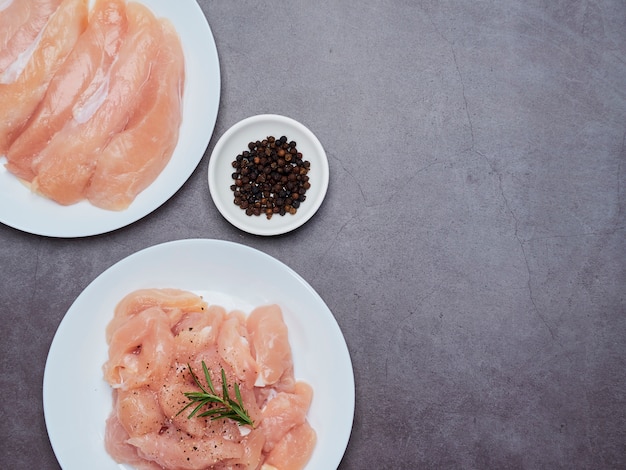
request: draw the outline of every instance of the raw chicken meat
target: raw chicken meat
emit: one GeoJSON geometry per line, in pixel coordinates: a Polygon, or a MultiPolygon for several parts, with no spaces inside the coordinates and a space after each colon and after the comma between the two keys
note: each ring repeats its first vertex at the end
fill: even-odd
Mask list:
{"type": "Polygon", "coordinates": [[[297,425],[303,424],[306,420],[306,413],[310,406],[313,395],[313,389],[306,383],[300,382],[296,384],[294,393],[280,392],[268,402],[262,411],[262,420],[259,426],[264,432],[267,437],[263,449],[267,452],[271,451],[291,429],[297,425]]]}
{"type": "Polygon", "coordinates": [[[117,329],[112,336],[110,344],[110,357],[104,368],[105,379],[114,388],[125,390],[131,389],[151,383],[157,383],[165,378],[174,350],[174,343],[167,314],[160,307],[153,307],[131,318],[117,329]]]}
{"type": "Polygon", "coordinates": [[[111,67],[108,83],[108,90],[102,102],[91,116],[73,120],[57,133],[39,155],[33,160],[33,169],[36,174],[32,182],[34,190],[64,205],[74,204],[84,198],[84,193],[95,168],[97,156],[106,146],[114,135],[122,131],[128,123],[129,116],[134,112],[140,101],[143,87],[147,83],[153,63],[156,59],[158,48],[162,41],[162,30],[159,22],[148,8],[138,3],[129,3],[127,7],[128,29],[127,37],[121,46],[117,59],[111,67]]]}
{"type": "Polygon", "coordinates": [[[169,20],[156,17],[150,9],[138,2],[122,0],[96,0],[89,15],[88,0],[5,0],[0,5],[0,108],[5,119],[0,124],[0,154],[7,157],[6,169],[28,184],[33,191],[62,205],[69,205],[85,200],[102,209],[119,211],[127,208],[143,190],[153,183],[171,159],[179,138],[185,81],[185,58],[180,38],[169,20]]]}
{"type": "Polygon", "coordinates": [[[8,161],[7,168],[18,177],[31,181],[35,175],[31,167],[34,158],[44,149],[51,139],[73,116],[74,108],[80,109],[79,100],[92,96],[101,88],[108,76],[109,69],[116,57],[125,34],[127,26],[126,15],[126,5],[124,0],[97,0],[89,18],[87,29],[79,38],[75,46],[52,79],[44,97],[22,133],[18,136],[9,149],[7,156],[8,161]]]}
{"type": "Polygon", "coordinates": [[[277,445],[268,456],[266,460],[267,464],[271,465],[281,470],[301,470],[310,458],[311,454],[316,442],[316,433],[307,421],[306,422],[291,429],[287,434],[277,445]]]}
{"type": "Polygon", "coordinates": [[[48,21],[25,67],[16,79],[10,82],[0,82],[0,108],[3,113],[3,118],[0,124],[0,155],[5,154],[13,141],[21,131],[45,94],[49,84],[52,78],[76,43],[80,35],[86,28],[88,15],[87,6],[87,0],[64,0],[48,21]]]}
{"type": "Polygon", "coordinates": [[[170,319],[173,330],[184,314],[188,313],[204,311],[208,306],[206,302],[199,296],[195,294],[181,289],[167,288],[150,288],[136,290],[128,294],[118,303],[114,312],[114,316],[107,326],[106,335],[107,343],[110,343],[112,335],[119,327],[131,318],[149,308],[157,306],[164,310],[170,319]]]}
{"type": "Polygon", "coordinates": [[[38,36],[52,14],[60,4],[62,0],[13,0],[5,9],[0,12],[0,74],[2,74],[2,82],[8,82],[13,80],[20,69],[24,66],[23,62],[28,59],[29,48],[35,43],[38,36]],[[9,68],[13,69],[7,73],[3,73],[9,68]],[[16,60],[22,55],[21,61],[16,60]]]}
{"type": "Polygon", "coordinates": [[[227,320],[222,323],[217,340],[217,345],[219,353],[225,362],[229,364],[235,373],[237,380],[242,381],[254,382],[257,375],[257,365],[251,353],[245,327],[245,321],[236,315],[231,315],[227,320]]]}
{"type": "Polygon", "coordinates": [[[168,163],[177,143],[182,119],[182,98],[185,75],[183,53],[175,30],[167,20],[161,20],[163,35],[163,44],[160,48],[154,71],[145,87],[140,105],[131,118],[124,131],[114,136],[97,159],[95,170],[86,191],[86,197],[95,206],[111,210],[121,210],[127,208],[137,195],[152,183],[168,163]]]}
{"type": "Polygon", "coordinates": [[[291,366],[293,362],[291,354],[291,349],[288,338],[288,332],[283,320],[280,308],[276,304],[257,308],[251,312],[247,320],[247,327],[250,334],[252,350],[259,369],[257,381],[257,385],[275,384],[291,366]]]}
{"type": "Polygon", "coordinates": [[[107,330],[110,357],[103,367],[105,378],[113,388],[114,406],[106,425],[105,441],[107,450],[117,462],[130,464],[139,469],[239,469],[256,470],[266,463],[282,470],[299,470],[305,467],[315,447],[316,433],[308,423],[307,416],[314,390],[306,382],[295,381],[287,328],[278,305],[259,306],[248,317],[241,311],[226,312],[221,306],[209,305],[193,293],[175,289],[142,289],[126,296],[117,306],[107,330]],[[203,372],[204,364],[217,395],[222,396],[226,384],[230,397],[235,396],[234,384],[238,384],[242,404],[254,425],[240,425],[231,419],[189,416],[193,408],[180,411],[190,402],[184,393],[201,391],[190,372],[190,367],[204,387],[209,388],[203,372]],[[258,351],[262,351],[264,377],[272,377],[273,384],[257,385],[260,368],[258,351]]]}

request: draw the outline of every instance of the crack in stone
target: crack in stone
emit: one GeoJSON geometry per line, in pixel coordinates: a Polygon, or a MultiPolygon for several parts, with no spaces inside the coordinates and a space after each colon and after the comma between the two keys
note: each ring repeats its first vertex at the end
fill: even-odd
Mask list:
{"type": "Polygon", "coordinates": [[[351,222],[357,218],[357,216],[352,216],[341,226],[335,235],[335,236],[324,253],[321,257],[321,259],[323,259],[327,257],[329,253],[333,248],[336,244],[339,237],[344,230],[350,223],[351,222]]]}
{"type": "Polygon", "coordinates": [[[553,328],[549,323],[539,308],[536,300],[536,296],[532,286],[532,271],[524,243],[525,243],[519,235],[519,221],[506,196],[502,179],[502,175],[495,166],[484,153],[480,152],[476,147],[473,125],[469,108],[469,104],[466,93],[465,81],[458,62],[456,50],[454,46],[454,42],[446,37],[435,23],[431,15],[422,8],[424,11],[435,31],[450,48],[455,69],[459,78],[464,106],[470,134],[470,144],[469,151],[481,157],[487,164],[491,170],[498,178],[498,188],[506,209],[510,215],[514,222],[514,237],[520,247],[522,256],[527,274],[527,278],[526,287],[533,310],[548,331],[552,339],[556,341],[563,348],[553,328]]]}
{"type": "Polygon", "coordinates": [[[621,202],[621,185],[622,163],[623,159],[626,158],[626,130],[623,135],[620,153],[618,158],[617,179],[617,188],[616,186],[617,195],[618,217],[622,218],[621,217],[623,210],[623,206],[621,202]]]}
{"type": "Polygon", "coordinates": [[[395,329],[388,342],[387,352],[385,356],[385,380],[389,379],[388,378],[389,369],[388,367],[390,356],[392,352],[392,344],[394,340],[399,333],[403,328],[405,321],[412,317],[415,312],[411,310],[407,315],[398,322],[398,327],[395,329]]]}
{"type": "Polygon", "coordinates": [[[525,246],[525,242],[519,235],[519,220],[511,207],[504,190],[501,173],[495,167],[484,154],[476,150],[472,150],[477,154],[483,158],[492,171],[498,177],[498,187],[500,195],[504,203],[505,208],[513,220],[514,224],[514,230],[513,235],[520,248],[527,275],[526,287],[528,291],[530,301],[534,311],[537,316],[547,329],[552,339],[558,342],[562,346],[554,330],[550,325],[542,313],[537,304],[534,291],[532,285],[532,272],[525,246]]]}
{"type": "Polygon", "coordinates": [[[367,208],[367,201],[364,190],[360,184],[357,179],[352,173],[343,163],[343,162],[334,155],[329,153],[329,157],[330,155],[334,160],[338,162],[340,166],[350,177],[355,183],[359,191],[364,204],[367,208]]]}
{"type": "Polygon", "coordinates": [[[469,110],[468,102],[467,98],[464,79],[459,66],[457,58],[456,50],[454,46],[454,42],[448,39],[441,31],[434,22],[430,14],[426,13],[429,20],[436,32],[449,47],[451,51],[454,65],[461,85],[461,91],[464,104],[464,108],[469,127],[470,135],[470,146],[469,150],[474,151],[475,147],[474,144],[475,142],[474,137],[473,124],[469,110]]]}
{"type": "MultiPolygon", "coordinates": [[[[389,369],[388,367],[389,363],[390,355],[392,351],[392,345],[394,340],[404,328],[404,325],[407,320],[414,316],[415,312],[414,310],[410,310],[408,314],[403,317],[398,323],[398,327],[394,330],[389,339],[388,344],[387,352],[385,356],[385,380],[389,379],[388,378],[389,369]]],[[[427,299],[431,297],[434,293],[438,291],[442,283],[438,283],[438,284],[434,286],[425,294],[420,297],[416,300],[416,305],[420,305],[427,299]]]]}
{"type": "MultiPolygon", "coordinates": [[[[435,165],[444,163],[437,160],[434,160],[425,165],[421,166],[410,175],[407,179],[402,179],[403,183],[400,185],[398,185],[398,189],[391,194],[383,201],[379,204],[374,205],[369,208],[384,207],[388,207],[389,203],[397,199],[398,194],[404,191],[406,187],[411,187],[415,179],[419,174],[435,165]]],[[[405,178],[404,174],[401,178],[405,178]]]]}
{"type": "Polygon", "coordinates": [[[591,232],[585,232],[576,234],[564,235],[558,235],[560,234],[535,237],[529,238],[523,241],[523,243],[532,243],[537,241],[548,240],[563,239],[578,238],[587,237],[606,236],[610,236],[614,235],[619,232],[626,230],[626,226],[619,226],[615,228],[610,230],[591,232]]]}
{"type": "MultiPolygon", "coordinates": [[[[456,71],[458,75],[461,86],[462,97],[463,99],[465,112],[469,128],[470,134],[470,151],[475,151],[475,140],[474,136],[473,125],[466,95],[465,84],[464,79],[459,67],[458,63],[455,49],[453,43],[449,42],[448,43],[450,47],[456,71]]],[[[481,154],[476,151],[479,155],[481,154]]]]}
{"type": "Polygon", "coordinates": [[[505,208],[510,215],[514,222],[514,237],[520,247],[527,274],[527,279],[526,286],[534,312],[547,329],[552,339],[562,346],[553,328],[542,313],[537,304],[534,291],[532,285],[532,272],[525,246],[525,243],[519,235],[519,220],[511,207],[504,190],[501,173],[497,171],[494,165],[483,155],[476,151],[476,153],[482,156],[491,169],[496,175],[498,179],[498,186],[501,198],[504,202],[505,208]]]}

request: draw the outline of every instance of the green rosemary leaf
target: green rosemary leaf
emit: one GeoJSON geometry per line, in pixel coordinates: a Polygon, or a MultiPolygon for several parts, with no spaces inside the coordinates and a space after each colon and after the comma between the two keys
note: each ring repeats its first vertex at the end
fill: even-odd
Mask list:
{"type": "Polygon", "coordinates": [[[194,417],[210,417],[211,420],[228,419],[235,421],[240,425],[248,425],[253,427],[254,423],[248,414],[244,407],[240,389],[237,383],[233,385],[236,401],[229,394],[228,389],[228,385],[225,372],[223,368],[221,369],[222,389],[222,397],[217,395],[210,377],[209,371],[204,361],[202,361],[203,373],[210,392],[205,389],[194,372],[189,364],[187,364],[190,373],[194,381],[202,392],[183,392],[184,396],[190,400],[176,415],[177,416],[194,405],[195,407],[188,416],[188,419],[194,417]],[[208,410],[201,411],[205,406],[211,406],[208,410]]]}
{"type": "Polygon", "coordinates": [[[190,401],[185,407],[178,411],[178,413],[174,416],[178,416],[179,415],[194,404],[195,403],[194,401],[190,401]]]}
{"type": "Polygon", "coordinates": [[[206,405],[206,402],[200,402],[193,410],[188,416],[188,418],[191,418],[197,414],[200,409],[206,405]]]}
{"type": "MultiPolygon", "coordinates": [[[[213,395],[217,395],[216,394],[208,369],[204,361],[202,361],[202,365],[205,378],[210,389],[213,395]]],[[[222,368],[222,373],[224,372],[222,368]]]]}
{"type": "Polygon", "coordinates": [[[187,365],[188,369],[194,381],[202,391],[206,394],[208,394],[199,381],[195,374],[191,368],[191,367],[188,363],[187,365]]]}
{"type": "Polygon", "coordinates": [[[236,383],[235,382],[234,386],[236,398],[238,403],[243,407],[243,402],[238,384],[236,383]]]}
{"type": "Polygon", "coordinates": [[[216,403],[223,403],[222,399],[218,397],[201,393],[185,393],[185,396],[190,399],[195,401],[204,400],[207,402],[216,403]]]}
{"type": "Polygon", "coordinates": [[[221,374],[222,380],[223,400],[227,402],[229,401],[228,388],[227,386],[225,372],[223,368],[222,367],[221,374]]]}
{"type": "Polygon", "coordinates": [[[187,398],[194,399],[201,399],[205,397],[206,397],[206,393],[198,392],[185,392],[184,394],[187,398]]]}
{"type": "Polygon", "coordinates": [[[233,412],[229,412],[221,410],[216,409],[212,409],[204,412],[197,417],[211,417],[211,420],[230,419],[236,421],[240,421],[239,415],[233,412]]]}

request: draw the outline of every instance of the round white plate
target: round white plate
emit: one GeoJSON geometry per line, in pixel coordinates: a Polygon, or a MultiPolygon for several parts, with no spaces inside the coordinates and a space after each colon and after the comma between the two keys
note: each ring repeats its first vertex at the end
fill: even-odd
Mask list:
{"type": "Polygon", "coordinates": [[[270,114],[249,117],[234,125],[221,136],[214,148],[209,162],[208,182],[211,195],[216,206],[225,219],[241,230],[258,235],[274,235],[286,233],[300,227],[314,215],[322,204],[327,191],[329,180],[329,167],[327,157],[321,144],[317,138],[307,127],[288,117],[270,114]],[[230,188],[233,183],[232,175],[233,171],[232,163],[239,154],[248,149],[248,142],[266,139],[269,135],[279,138],[284,135],[291,141],[296,141],[298,150],[303,154],[303,160],[308,160],[311,164],[309,174],[311,187],[306,193],[307,198],[300,206],[295,214],[275,215],[268,220],[264,214],[257,216],[249,216],[238,206],[234,204],[234,194],[230,188]]]}
{"type": "Polygon", "coordinates": [[[296,379],[306,380],[314,389],[314,396],[308,417],[310,423],[317,433],[318,442],[306,470],[329,470],[337,467],[345,451],[352,428],[355,395],[352,365],[344,338],[334,317],[322,299],[307,282],[291,269],[271,256],[249,247],[226,241],[194,239],[170,242],[144,249],[115,264],[95,279],[77,298],[63,319],[51,344],[45,368],[43,386],[43,402],[46,425],[53,449],[63,470],[117,470],[130,467],[117,465],[107,453],[104,446],[105,421],[112,408],[111,389],[102,377],[102,366],[108,357],[105,329],[112,316],[115,305],[128,293],[139,288],[168,287],[185,289],[203,295],[208,302],[249,313],[254,306],[276,302],[281,306],[292,346],[296,379]]]}
{"type": "Polygon", "coordinates": [[[221,82],[218,56],[213,36],[204,14],[195,0],[140,0],[152,10],[156,16],[170,19],[180,36],[185,56],[186,80],[183,101],[183,117],[178,144],[169,163],[156,180],[124,211],[109,211],[97,208],[85,201],[69,206],[63,206],[33,193],[4,167],[6,157],[0,157],[0,222],[20,230],[34,234],[58,237],[74,237],[89,236],[108,232],[133,223],[158,208],[180,189],[198,165],[205,152],[214,129],[219,103],[221,82]]]}

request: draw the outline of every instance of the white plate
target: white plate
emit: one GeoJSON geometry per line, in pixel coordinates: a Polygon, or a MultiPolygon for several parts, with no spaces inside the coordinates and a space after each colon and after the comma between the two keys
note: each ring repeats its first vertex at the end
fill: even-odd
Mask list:
{"type": "Polygon", "coordinates": [[[221,82],[218,56],[213,36],[204,14],[195,0],[141,0],[159,17],[169,18],[180,35],[185,56],[186,80],[183,104],[183,117],[178,144],[168,165],[154,182],[136,198],[129,208],[123,211],[109,211],[97,208],[85,201],[69,206],[63,206],[33,193],[4,167],[5,157],[0,158],[0,222],[29,233],[57,237],[74,237],[89,236],[108,232],[129,225],[155,210],[179,190],[195,169],[203,156],[214,129],[218,110],[221,82]]]}
{"type": "Polygon", "coordinates": [[[307,127],[288,117],[270,114],[249,117],[236,124],[223,134],[215,146],[209,162],[208,177],[209,189],[214,202],[222,215],[233,225],[246,232],[258,235],[275,235],[289,232],[301,226],[315,214],[321,205],[326,194],[329,180],[329,167],[327,157],[321,144],[317,138],[307,127]],[[270,135],[279,138],[284,135],[291,141],[296,141],[298,150],[303,154],[303,160],[308,160],[311,164],[309,174],[311,187],[306,193],[307,198],[298,209],[296,214],[274,215],[269,221],[263,214],[259,216],[249,216],[233,202],[234,196],[230,187],[233,183],[232,175],[233,171],[232,162],[241,152],[248,149],[248,142],[266,139],[270,135]]]}
{"type": "Polygon", "coordinates": [[[241,309],[248,313],[254,306],[276,302],[281,306],[288,329],[293,353],[296,378],[307,381],[314,387],[314,396],[308,418],[319,439],[306,470],[328,470],[338,467],[347,445],[352,427],[354,408],[354,382],[352,366],[346,343],[334,317],[324,302],[309,284],[290,268],[270,256],[252,248],[226,241],[196,239],[170,242],[142,250],[117,263],[97,277],[77,298],[63,319],[52,342],[45,367],[43,386],[43,403],[46,424],[51,444],[63,470],[117,470],[130,467],[117,465],[105,451],[103,439],[106,419],[112,407],[111,390],[102,377],[102,366],[108,356],[104,329],[112,317],[115,305],[124,295],[138,288],[161,287],[182,288],[203,295],[209,303],[221,305],[228,309],[241,309]]]}

